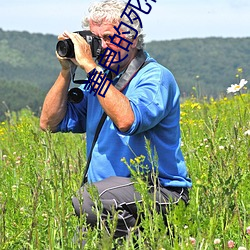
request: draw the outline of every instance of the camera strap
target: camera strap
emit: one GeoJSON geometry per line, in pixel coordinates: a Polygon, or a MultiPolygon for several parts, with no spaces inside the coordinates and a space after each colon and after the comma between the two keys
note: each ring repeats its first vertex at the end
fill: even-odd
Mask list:
{"type": "MultiPolygon", "coordinates": [[[[118,81],[115,86],[120,92],[122,92],[134,77],[138,71],[149,63],[151,61],[146,61],[146,56],[143,51],[144,50],[139,50],[136,57],[133,59],[127,68],[118,81]]],[[[87,175],[90,163],[92,156],[92,154],[94,147],[107,116],[108,115],[104,112],[102,115],[97,127],[92,144],[91,149],[89,154],[84,172],[83,178],[81,186],[83,186],[87,181],[87,175]]]]}

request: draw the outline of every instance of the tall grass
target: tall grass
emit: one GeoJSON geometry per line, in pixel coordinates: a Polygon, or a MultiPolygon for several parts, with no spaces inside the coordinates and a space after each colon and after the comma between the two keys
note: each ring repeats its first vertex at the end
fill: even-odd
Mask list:
{"type": "MultiPolygon", "coordinates": [[[[141,249],[228,249],[228,240],[234,241],[235,249],[241,246],[250,249],[250,235],[245,231],[250,224],[250,116],[249,108],[250,94],[215,100],[211,99],[199,101],[193,98],[185,101],[181,106],[182,148],[193,183],[193,187],[190,192],[191,201],[187,207],[181,204],[170,209],[167,217],[168,225],[163,224],[163,217],[155,212],[154,204],[147,195],[147,189],[143,182],[137,187],[143,195],[144,202],[139,206],[139,210],[144,214],[139,228],[135,228],[126,239],[113,240],[112,235],[117,221],[108,220],[111,236],[103,229],[101,221],[99,229],[90,229],[85,233],[87,241],[86,249],[141,249]]],[[[13,113],[6,113],[6,120],[0,124],[0,249],[80,249],[79,239],[82,235],[75,230],[86,224],[83,216],[80,221],[75,217],[71,202],[71,198],[79,188],[85,163],[85,140],[82,134],[53,134],[41,132],[38,125],[38,118],[34,116],[30,110],[23,110],[17,114],[13,113]]],[[[137,166],[143,164],[143,157],[138,157],[127,164],[137,166]]],[[[97,211],[101,206],[96,197],[97,211]]]]}

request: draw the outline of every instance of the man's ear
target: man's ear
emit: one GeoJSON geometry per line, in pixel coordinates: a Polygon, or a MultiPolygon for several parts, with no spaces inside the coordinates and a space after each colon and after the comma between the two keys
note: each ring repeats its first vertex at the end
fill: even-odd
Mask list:
{"type": "Polygon", "coordinates": [[[138,43],[138,36],[137,38],[133,40],[133,44],[131,44],[132,49],[133,48],[136,48],[138,43]]]}

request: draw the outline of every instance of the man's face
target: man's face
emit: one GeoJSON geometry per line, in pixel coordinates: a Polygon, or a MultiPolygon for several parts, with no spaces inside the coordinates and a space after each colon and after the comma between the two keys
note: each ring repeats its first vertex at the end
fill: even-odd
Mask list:
{"type": "MultiPolygon", "coordinates": [[[[120,53],[120,58],[118,53],[117,53],[115,57],[114,58],[114,53],[112,52],[111,56],[105,55],[103,60],[101,61],[104,62],[108,57],[108,59],[105,65],[110,68],[114,70],[116,70],[119,64],[121,70],[125,68],[130,61],[131,59],[132,54],[122,48],[121,47],[122,47],[126,48],[128,44],[127,42],[122,40],[120,44],[122,46],[120,47],[115,45],[116,44],[111,43],[110,38],[109,36],[113,37],[114,33],[118,35],[115,29],[114,30],[114,26],[118,26],[118,24],[113,24],[106,22],[104,22],[100,25],[99,25],[95,23],[90,20],[90,28],[91,32],[100,38],[101,38],[102,42],[102,46],[104,50],[108,47],[113,50],[120,53]],[[119,63],[118,61],[125,57],[127,58],[119,63]],[[110,64],[110,63],[111,61],[115,62],[110,64]]],[[[114,42],[119,43],[120,39],[116,37],[114,41],[114,42]]],[[[125,39],[126,39],[125,35],[121,34],[119,35],[125,39]]],[[[122,31],[119,32],[122,33],[122,31]]]]}

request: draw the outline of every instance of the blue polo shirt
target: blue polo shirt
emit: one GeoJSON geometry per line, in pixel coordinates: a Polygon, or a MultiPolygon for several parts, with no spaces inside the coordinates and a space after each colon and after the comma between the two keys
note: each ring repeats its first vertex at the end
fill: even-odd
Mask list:
{"type": "MultiPolygon", "coordinates": [[[[148,55],[146,60],[151,62],[141,69],[122,92],[129,100],[134,113],[135,120],[130,129],[125,133],[118,130],[118,129],[109,117],[106,118],[93,151],[88,173],[88,182],[94,182],[99,181],[111,176],[115,176],[130,177],[130,171],[126,165],[120,159],[125,158],[128,163],[137,156],[144,155],[145,157],[144,165],[152,169],[152,164],[147,153],[145,139],[149,140],[151,148],[151,152],[156,152],[158,163],[156,167],[159,174],[160,181],[163,186],[186,187],[191,187],[191,181],[187,176],[187,170],[181,150],[181,143],[179,119],[180,119],[179,89],[175,80],[171,72],[148,55]]],[[[96,96],[85,90],[83,100],[77,104],[68,102],[67,112],[64,118],[58,127],[58,131],[65,132],[86,133],[87,143],[87,156],[89,154],[96,129],[103,112],[103,110],[96,96]]],[[[114,84],[118,81],[119,75],[113,81],[114,84]]],[[[84,86],[79,87],[84,91],[84,86]]]]}

